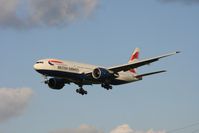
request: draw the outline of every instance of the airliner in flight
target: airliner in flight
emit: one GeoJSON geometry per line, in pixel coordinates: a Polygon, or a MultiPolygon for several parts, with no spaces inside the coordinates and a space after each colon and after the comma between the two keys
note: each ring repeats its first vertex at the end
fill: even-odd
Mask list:
{"type": "Polygon", "coordinates": [[[108,89],[106,90],[112,89],[112,85],[120,85],[133,82],[138,81],[143,79],[143,77],[147,76],[164,72],[166,72],[165,70],[157,71],[141,74],[137,74],[137,68],[146,65],[148,65],[162,58],[170,56],[180,52],[178,51],[174,52],[155,57],[150,58],[146,59],[138,60],[139,54],[139,48],[136,48],[132,54],[128,62],[128,63],[120,65],[109,67],[96,66],[94,65],[86,64],[70,61],[66,61],[58,59],[44,59],[37,61],[34,65],[34,69],[45,77],[45,79],[44,83],[47,84],[52,89],[60,90],[61,89],[67,84],[74,83],[80,87],[75,91],[78,93],[82,95],[88,94],[87,93],[87,91],[83,89],[83,85],[87,85],[100,84],[102,88],[108,89]]]}

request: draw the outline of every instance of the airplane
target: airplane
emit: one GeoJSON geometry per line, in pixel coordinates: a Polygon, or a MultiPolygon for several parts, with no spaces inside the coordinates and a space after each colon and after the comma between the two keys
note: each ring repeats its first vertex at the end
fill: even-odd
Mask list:
{"type": "Polygon", "coordinates": [[[141,74],[137,74],[137,68],[142,67],[140,66],[148,65],[159,60],[159,59],[167,57],[175,54],[180,53],[179,51],[173,52],[159,56],[146,59],[138,60],[139,56],[140,50],[139,48],[135,48],[134,52],[132,54],[129,59],[128,63],[120,65],[109,67],[96,66],[94,65],[86,64],[70,61],[66,61],[58,59],[43,59],[36,62],[33,67],[38,73],[42,74],[45,78],[45,79],[44,83],[48,85],[51,89],[59,90],[61,89],[67,84],[73,83],[79,86],[79,88],[75,90],[78,93],[82,95],[88,94],[87,93],[87,91],[83,89],[83,86],[86,85],[101,84],[101,88],[102,87],[108,90],[112,89],[112,85],[120,85],[129,83],[142,80],[144,78],[143,77],[155,74],[166,72],[166,70],[157,71],[141,74]]]}

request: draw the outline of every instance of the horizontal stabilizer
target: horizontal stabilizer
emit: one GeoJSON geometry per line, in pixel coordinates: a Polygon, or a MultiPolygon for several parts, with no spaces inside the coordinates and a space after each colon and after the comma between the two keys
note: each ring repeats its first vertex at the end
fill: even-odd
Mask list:
{"type": "Polygon", "coordinates": [[[142,77],[151,75],[161,73],[166,72],[166,70],[162,70],[160,71],[152,72],[139,75],[136,76],[136,78],[142,78],[142,77]]]}

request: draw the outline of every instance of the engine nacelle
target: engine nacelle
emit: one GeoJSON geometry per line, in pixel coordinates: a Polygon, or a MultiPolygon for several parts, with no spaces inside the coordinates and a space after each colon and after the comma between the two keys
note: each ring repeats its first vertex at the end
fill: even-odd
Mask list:
{"type": "Polygon", "coordinates": [[[65,84],[65,82],[61,79],[54,78],[50,78],[48,81],[48,86],[52,89],[59,90],[63,88],[65,84]]]}
{"type": "Polygon", "coordinates": [[[92,73],[93,78],[96,79],[100,80],[104,80],[113,76],[113,74],[109,72],[110,71],[104,68],[95,68],[92,73]]]}

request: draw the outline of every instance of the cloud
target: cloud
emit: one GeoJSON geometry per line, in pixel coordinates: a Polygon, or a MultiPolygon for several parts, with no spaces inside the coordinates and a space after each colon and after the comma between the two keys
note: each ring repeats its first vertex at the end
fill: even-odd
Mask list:
{"type": "Polygon", "coordinates": [[[27,106],[33,93],[31,89],[27,88],[14,89],[4,88],[0,88],[0,123],[1,123],[14,117],[20,116],[23,113],[27,106]]]}
{"type": "Polygon", "coordinates": [[[129,125],[125,124],[123,125],[121,125],[112,130],[110,133],[134,133],[133,129],[130,128],[129,125]]]}
{"type": "Polygon", "coordinates": [[[98,1],[99,0],[0,0],[0,27],[3,28],[25,29],[29,28],[42,27],[55,27],[66,26],[71,23],[81,18],[85,18],[91,15],[96,7],[97,7],[98,1]]]}
{"type": "Polygon", "coordinates": [[[167,133],[164,131],[155,131],[152,129],[151,129],[147,131],[139,131],[132,129],[128,124],[124,124],[122,125],[121,125],[117,127],[111,131],[109,132],[112,133],[167,133]]]}
{"type": "MultiPolygon", "coordinates": [[[[82,125],[79,127],[75,129],[66,129],[58,130],[50,133],[104,133],[104,132],[99,130],[92,126],[86,125],[84,125],[86,124],[82,125]]],[[[167,133],[164,131],[155,131],[152,129],[151,129],[147,131],[137,131],[131,128],[130,128],[128,124],[125,124],[121,125],[111,130],[109,133],[167,133]]]]}
{"type": "Polygon", "coordinates": [[[158,0],[165,3],[178,2],[176,3],[189,4],[187,5],[194,4],[199,4],[199,0],[158,0]]]}
{"type": "Polygon", "coordinates": [[[86,124],[80,126],[80,127],[73,129],[64,129],[51,132],[52,133],[103,133],[103,132],[99,130],[92,126],[88,125],[84,125],[86,124]]]}

